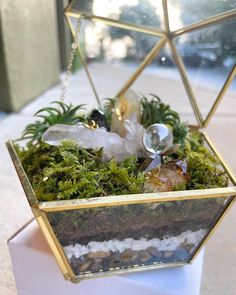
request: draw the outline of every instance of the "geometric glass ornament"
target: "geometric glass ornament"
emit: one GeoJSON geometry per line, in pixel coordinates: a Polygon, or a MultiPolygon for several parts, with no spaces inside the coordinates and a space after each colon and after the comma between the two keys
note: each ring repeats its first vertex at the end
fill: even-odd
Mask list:
{"type": "MultiPolygon", "coordinates": [[[[234,26],[236,19],[235,1],[222,2],[213,0],[210,4],[203,1],[197,5],[192,1],[186,1],[182,0],[176,1],[151,1],[141,0],[137,1],[133,0],[126,3],[114,1],[104,1],[103,5],[98,0],[88,1],[79,0],[81,1],[73,1],[66,10],[65,14],[73,35],[75,36],[75,19],[80,19],[83,24],[84,20],[94,20],[114,28],[119,32],[121,28],[135,32],[146,33],[143,35],[148,40],[153,36],[159,37],[158,41],[123,85],[123,86],[112,94],[119,96],[132,86],[145,69],[154,62],[167,43],[170,49],[172,57],[168,58],[174,61],[181,77],[182,83],[196,119],[198,127],[203,127],[207,125],[219,104],[223,96],[233,79],[236,73],[236,63],[235,58],[231,58],[226,59],[230,54],[235,57],[235,51],[236,37],[234,32],[226,29],[234,26]],[[217,68],[224,58],[226,63],[230,64],[223,73],[218,74],[217,84],[214,80],[215,85],[209,81],[214,87],[213,94],[210,88],[203,93],[202,86],[202,81],[207,84],[204,78],[207,74],[207,67],[212,67],[213,74],[217,73],[217,68]],[[224,33],[229,31],[233,34],[230,42],[225,41],[222,49],[222,38],[227,38],[224,33]],[[193,46],[194,42],[198,42],[197,46],[193,46]],[[195,67],[194,71],[187,67],[195,67]],[[200,81],[200,77],[204,77],[200,81]]],[[[137,89],[142,93],[142,89],[137,89]]],[[[90,81],[93,84],[92,78],[90,81]]]]}
{"type": "MultiPolygon", "coordinates": [[[[167,101],[178,110],[178,100],[186,98],[186,108],[182,114],[190,122],[191,113],[186,109],[191,107],[197,127],[206,127],[236,74],[236,66],[234,58],[234,36],[224,43],[226,47],[220,52],[216,53],[218,59],[223,59],[223,53],[229,67],[218,86],[217,93],[201,95],[198,88],[200,75],[204,75],[206,62],[215,62],[213,54],[204,53],[202,47],[207,45],[207,38],[214,40],[216,52],[222,39],[220,29],[222,25],[233,26],[236,16],[236,11],[233,1],[211,1],[213,9],[210,13],[204,11],[197,17],[201,5],[210,1],[161,0],[163,1],[143,0],[116,1],[112,0],[73,0],[66,10],[65,14],[73,36],[77,45],[73,47],[78,53],[92,90],[99,105],[101,96],[122,97],[125,91],[131,87],[140,92],[154,92],[158,94],[164,80],[158,72],[162,67],[162,74],[170,78],[166,90],[161,93],[164,98],[167,93],[167,101]],[[93,67],[99,66],[99,62],[104,64],[106,68],[113,67],[111,72],[114,76],[118,67],[122,79],[107,74],[101,69],[100,75],[106,83],[113,84],[112,93],[108,93],[99,82],[98,77],[94,77],[93,67]],[[196,34],[201,40],[199,46],[204,63],[187,59],[186,48],[191,46],[196,34]],[[194,75],[191,74],[190,61],[196,63],[194,75]],[[78,35],[78,23],[81,27],[78,35]]],[[[73,282],[78,282],[82,279],[167,267],[173,267],[191,263],[208,240],[236,199],[236,179],[207,136],[203,134],[204,142],[219,159],[219,163],[224,169],[231,183],[228,187],[206,189],[188,190],[107,196],[101,198],[57,200],[39,202],[19,159],[13,141],[6,142],[8,149],[32,210],[47,240],[65,278],[73,282]],[[167,210],[163,211],[163,203],[167,210]]],[[[185,162],[182,158],[176,169],[183,171],[185,162]]],[[[217,61],[213,66],[213,70],[217,71],[217,61]]],[[[150,179],[156,176],[151,174],[147,177],[150,179]]]]}

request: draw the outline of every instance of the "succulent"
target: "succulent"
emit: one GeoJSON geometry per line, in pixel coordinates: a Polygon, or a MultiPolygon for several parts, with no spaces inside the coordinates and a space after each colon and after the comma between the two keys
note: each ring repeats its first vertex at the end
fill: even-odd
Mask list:
{"type": "Polygon", "coordinates": [[[142,109],[142,113],[141,122],[145,128],[149,127],[151,125],[156,123],[160,123],[168,125],[173,129],[174,143],[183,144],[188,132],[188,128],[186,124],[180,121],[180,118],[178,113],[172,110],[168,104],[164,104],[158,96],[151,94],[149,100],[147,97],[143,96],[141,100],[142,109]]]}
{"type": "Polygon", "coordinates": [[[50,104],[58,105],[55,107],[47,107],[43,108],[36,112],[34,116],[42,120],[36,120],[33,124],[28,124],[23,132],[21,139],[28,139],[32,142],[40,141],[42,136],[47,129],[51,126],[55,124],[60,124],[73,125],[77,123],[86,121],[86,117],[76,113],[80,110],[82,110],[84,105],[78,105],[74,107],[70,103],[69,105],[63,102],[59,101],[55,101],[50,104]]]}

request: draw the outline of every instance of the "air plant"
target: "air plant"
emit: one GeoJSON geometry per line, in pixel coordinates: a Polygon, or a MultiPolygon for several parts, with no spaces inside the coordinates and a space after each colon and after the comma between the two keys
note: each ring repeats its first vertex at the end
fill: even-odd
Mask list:
{"type": "Polygon", "coordinates": [[[78,115],[78,111],[83,109],[83,105],[72,106],[60,101],[55,101],[50,103],[58,106],[56,107],[47,107],[43,108],[36,112],[34,116],[42,120],[36,120],[33,124],[28,124],[23,132],[21,139],[27,139],[31,142],[36,142],[41,140],[42,136],[47,129],[51,126],[55,124],[60,124],[73,125],[79,122],[85,122],[87,118],[83,115],[78,115]]]}
{"type": "Polygon", "coordinates": [[[180,121],[180,118],[178,113],[172,110],[168,104],[164,104],[158,96],[151,94],[149,100],[147,97],[143,96],[141,100],[142,112],[141,120],[141,124],[146,128],[153,124],[158,123],[165,124],[172,128],[174,139],[174,143],[183,144],[188,132],[188,128],[186,124],[180,121]]]}

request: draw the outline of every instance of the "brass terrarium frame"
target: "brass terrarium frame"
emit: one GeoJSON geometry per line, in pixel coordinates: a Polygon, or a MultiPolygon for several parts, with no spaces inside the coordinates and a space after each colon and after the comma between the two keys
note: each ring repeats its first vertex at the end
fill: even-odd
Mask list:
{"type": "Polygon", "coordinates": [[[119,21],[114,19],[98,16],[85,11],[73,10],[73,5],[75,1],[72,2],[65,11],[65,15],[73,36],[77,43],[78,47],[78,53],[82,62],[96,98],[98,99],[98,95],[87,66],[81,50],[80,45],[77,39],[75,27],[73,25],[71,18],[83,20],[84,19],[93,21],[99,21],[111,26],[143,33],[154,36],[160,37],[160,39],[144,59],[133,74],[130,77],[118,92],[117,97],[123,94],[136,80],[143,71],[154,59],[165,45],[167,42],[171,49],[172,55],[182,80],[185,89],[195,115],[199,127],[206,127],[216,110],[220,102],[236,74],[236,64],[229,74],[219,94],[205,119],[203,117],[194,94],[182,59],[175,45],[174,40],[178,36],[204,28],[213,25],[217,24],[231,18],[236,17],[236,9],[235,9],[216,15],[174,31],[170,31],[167,0],[162,0],[164,23],[164,30],[156,29],[148,27],[119,21]]]}
{"type": "MultiPolygon", "coordinates": [[[[133,204],[140,204],[152,202],[164,202],[185,200],[230,197],[229,201],[225,207],[223,213],[217,219],[197,248],[188,262],[190,264],[213,233],[221,221],[236,199],[236,178],[221,156],[217,151],[208,137],[204,135],[206,141],[209,147],[218,157],[230,180],[233,186],[229,187],[210,189],[186,191],[163,192],[157,193],[131,195],[111,196],[99,198],[80,199],[61,201],[38,202],[33,189],[27,177],[16,152],[13,141],[8,141],[7,146],[13,162],[33,213],[41,229],[47,240],[56,259],[65,278],[74,282],[78,282],[81,278],[74,273],[61,245],[56,236],[48,220],[47,213],[51,212],[76,209],[103,207],[133,204]]],[[[79,19],[88,19],[102,21],[109,25],[145,33],[162,37],[158,42],[118,93],[118,96],[128,89],[145,68],[154,58],[165,44],[168,42],[172,51],[174,58],[196,117],[199,127],[205,127],[209,122],[222,98],[236,74],[236,66],[234,66],[223,86],[210,111],[205,120],[202,115],[198,106],[189,82],[183,62],[179,54],[173,41],[175,37],[188,32],[203,28],[207,26],[221,22],[226,19],[236,16],[236,10],[234,10],[217,15],[175,31],[170,31],[168,16],[167,0],[162,1],[164,16],[165,31],[163,31],[121,22],[111,19],[89,14],[82,11],[73,11],[72,8],[73,1],[65,11],[66,17],[73,35],[76,37],[76,33],[71,20],[71,17],[79,19]]],[[[186,263],[169,263],[157,265],[133,267],[129,269],[95,273],[83,275],[83,279],[112,274],[119,274],[136,271],[149,270],[154,268],[179,266],[186,263]]],[[[97,94],[87,67],[78,44],[77,48],[89,79],[96,96],[97,94]]]]}

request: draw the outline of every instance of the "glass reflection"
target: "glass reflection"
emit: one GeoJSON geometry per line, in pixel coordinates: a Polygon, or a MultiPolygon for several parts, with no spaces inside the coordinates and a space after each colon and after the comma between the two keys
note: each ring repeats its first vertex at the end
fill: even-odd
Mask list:
{"type": "MultiPolygon", "coordinates": [[[[175,38],[175,43],[179,53],[185,65],[190,83],[204,118],[206,117],[233,67],[236,63],[236,32],[235,34],[236,17],[220,24],[212,26],[206,28],[182,35],[182,36],[175,38]]],[[[236,89],[235,81],[232,85],[233,89],[236,89]]],[[[231,93],[234,98],[236,98],[235,94],[231,93]]],[[[231,110],[223,110],[229,112],[231,110]]]]}
{"type": "Polygon", "coordinates": [[[168,4],[170,23],[170,30],[176,30],[188,25],[192,24],[213,16],[222,13],[232,10],[236,8],[236,0],[230,0],[224,1],[214,0],[208,1],[202,0],[198,1],[194,0],[167,0],[168,4]],[[177,17],[178,21],[175,20],[175,14],[177,17]]]}
{"type": "MultiPolygon", "coordinates": [[[[161,38],[155,36],[131,30],[123,29],[109,26],[102,22],[83,20],[79,36],[79,42],[84,54],[84,58],[87,62],[88,67],[93,78],[95,86],[101,98],[114,97],[140,64],[146,56],[161,38]]],[[[73,26],[76,27],[76,18],[71,18],[73,22],[73,26]]]]}
{"type": "Polygon", "coordinates": [[[71,7],[73,11],[86,13],[88,15],[92,14],[100,17],[104,17],[116,20],[135,25],[139,25],[147,27],[156,28],[163,27],[163,16],[162,1],[160,0],[157,1],[153,0],[96,0],[89,0],[91,1],[83,0],[78,0],[73,3],[72,7],[71,7]]]}

